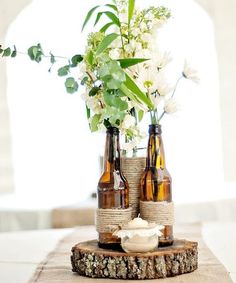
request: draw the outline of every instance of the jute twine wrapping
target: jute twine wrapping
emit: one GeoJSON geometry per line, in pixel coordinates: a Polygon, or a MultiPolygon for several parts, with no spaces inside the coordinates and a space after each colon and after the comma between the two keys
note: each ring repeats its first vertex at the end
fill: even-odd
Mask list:
{"type": "Polygon", "coordinates": [[[95,220],[96,228],[97,232],[102,233],[111,233],[121,226],[128,223],[132,218],[131,217],[131,212],[132,212],[131,208],[127,208],[129,209],[97,209],[96,212],[96,216],[95,220]]]}
{"type": "Polygon", "coordinates": [[[122,171],[127,180],[129,184],[129,204],[132,209],[132,219],[138,216],[139,212],[140,191],[140,181],[141,177],[146,165],[146,158],[144,157],[122,157],[121,162],[122,160],[122,171]]]}
{"type": "Polygon", "coordinates": [[[164,201],[160,202],[146,201],[140,201],[140,215],[141,217],[149,222],[154,222],[161,225],[173,225],[174,223],[174,203],[172,202],[168,202],[164,201]]]}

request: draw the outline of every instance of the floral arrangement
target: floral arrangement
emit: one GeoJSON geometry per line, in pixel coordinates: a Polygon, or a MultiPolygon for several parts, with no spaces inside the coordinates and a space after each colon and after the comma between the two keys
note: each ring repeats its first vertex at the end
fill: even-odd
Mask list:
{"type": "MultiPolygon", "coordinates": [[[[150,7],[142,10],[135,7],[135,0],[113,0],[108,5],[94,7],[88,13],[83,24],[82,31],[86,28],[87,23],[94,17],[94,26],[97,26],[102,18],[108,19],[107,23],[96,31],[89,34],[84,54],[76,54],[63,66],[58,69],[58,76],[66,76],[65,85],[68,92],[72,94],[78,91],[79,85],[82,90],[82,99],[85,101],[88,121],[92,132],[98,131],[111,126],[119,128],[126,138],[125,149],[136,147],[143,135],[138,125],[145,113],[150,113],[151,124],[158,124],[165,114],[171,114],[177,111],[177,104],[174,98],[175,91],[181,78],[187,78],[197,81],[196,72],[186,65],[174,87],[167,83],[165,72],[165,68],[172,61],[168,52],[161,53],[157,45],[157,32],[168,20],[171,16],[170,10],[165,7],[150,7]],[[73,68],[76,72],[76,76],[71,76],[73,68]]],[[[52,53],[45,55],[40,44],[28,48],[28,54],[32,61],[40,62],[44,57],[49,58],[52,65],[58,60],[52,53]]],[[[0,45],[0,53],[3,57],[8,56],[15,57],[17,53],[16,47],[3,49],[0,45]]]]}

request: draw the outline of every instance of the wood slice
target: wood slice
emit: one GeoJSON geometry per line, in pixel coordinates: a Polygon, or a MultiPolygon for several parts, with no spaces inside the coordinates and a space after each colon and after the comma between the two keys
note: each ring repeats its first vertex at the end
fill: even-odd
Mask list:
{"type": "Polygon", "coordinates": [[[72,264],[72,271],[84,276],[96,278],[130,279],[155,279],[169,277],[191,272],[197,269],[198,265],[198,259],[197,242],[192,242],[185,240],[176,239],[173,245],[168,247],[159,248],[155,251],[147,253],[128,253],[110,250],[100,249],[97,244],[97,240],[94,240],[80,243],[72,248],[71,262],[72,264]]]}

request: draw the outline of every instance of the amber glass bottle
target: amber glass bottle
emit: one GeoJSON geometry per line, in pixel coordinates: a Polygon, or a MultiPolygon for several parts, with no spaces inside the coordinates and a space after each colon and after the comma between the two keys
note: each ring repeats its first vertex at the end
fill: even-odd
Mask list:
{"type": "MultiPolygon", "coordinates": [[[[97,190],[98,196],[98,208],[105,209],[127,209],[129,206],[129,192],[128,183],[121,171],[120,162],[120,155],[119,134],[119,130],[115,127],[111,127],[107,129],[106,136],[106,141],[104,159],[104,171],[99,181],[97,190]]],[[[120,249],[120,239],[117,237],[112,235],[112,233],[99,233],[99,246],[104,248],[120,249]]]]}
{"type": "MultiPolygon", "coordinates": [[[[149,136],[147,152],[146,167],[144,172],[141,178],[141,201],[164,202],[168,204],[172,202],[172,198],[171,177],[165,166],[165,160],[164,149],[161,134],[162,133],[160,125],[149,125],[149,136]]],[[[173,244],[173,225],[166,225],[166,223],[157,223],[164,225],[163,234],[160,238],[159,243],[160,246],[167,246],[173,244]]]]}

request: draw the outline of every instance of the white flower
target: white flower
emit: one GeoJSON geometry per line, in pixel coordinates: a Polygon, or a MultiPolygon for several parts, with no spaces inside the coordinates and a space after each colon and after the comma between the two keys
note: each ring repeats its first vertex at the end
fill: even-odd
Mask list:
{"type": "Polygon", "coordinates": [[[172,114],[176,112],[177,110],[178,112],[178,107],[179,109],[177,102],[172,98],[169,99],[165,101],[164,110],[167,114],[172,114]]]}
{"type": "Polygon", "coordinates": [[[117,38],[111,43],[109,47],[113,49],[114,48],[122,48],[122,43],[120,38],[119,37],[117,38]]]}
{"type": "Polygon", "coordinates": [[[102,110],[101,104],[99,99],[95,97],[91,97],[87,94],[89,93],[83,93],[81,96],[82,98],[85,102],[88,108],[92,110],[95,114],[100,114],[102,110]]]}
{"type": "Polygon", "coordinates": [[[170,62],[171,62],[172,59],[170,55],[170,52],[166,52],[162,53],[159,51],[157,51],[154,58],[155,58],[155,63],[158,69],[162,69],[163,68],[170,62]]]}
{"type": "Polygon", "coordinates": [[[131,31],[133,36],[136,37],[141,33],[140,29],[136,28],[133,28],[135,29],[131,29],[133,30],[131,31]]]}
{"type": "Polygon", "coordinates": [[[121,10],[123,11],[119,14],[119,19],[121,23],[128,23],[128,14],[125,10],[121,10]]]}
{"type": "Polygon", "coordinates": [[[149,67],[147,68],[142,68],[138,74],[137,82],[141,89],[145,92],[153,93],[154,92],[157,90],[157,82],[156,78],[157,74],[157,70],[155,68],[149,67]]]}
{"type": "Polygon", "coordinates": [[[137,51],[142,50],[142,46],[141,43],[140,43],[135,40],[131,40],[128,45],[127,43],[124,47],[125,51],[129,54],[135,52],[133,51],[137,51]]]}
{"type": "Polygon", "coordinates": [[[118,48],[113,48],[115,49],[111,49],[109,53],[109,55],[111,58],[111,59],[115,60],[120,58],[120,49],[118,48]]]}
{"type": "Polygon", "coordinates": [[[139,26],[141,31],[143,32],[147,30],[147,26],[146,23],[142,22],[141,22],[140,26],[139,26]]]}
{"type": "Polygon", "coordinates": [[[140,38],[143,42],[150,42],[152,38],[151,34],[146,32],[142,34],[140,38]]]}
{"type": "Polygon", "coordinates": [[[156,78],[156,84],[158,92],[160,96],[164,96],[168,95],[172,90],[173,92],[174,87],[167,82],[166,78],[162,72],[158,72],[160,73],[157,73],[156,78]]]}
{"type": "Polygon", "coordinates": [[[87,77],[86,70],[87,72],[87,67],[85,62],[83,61],[82,61],[79,66],[79,70],[78,79],[82,80],[86,75],[87,77]]]}
{"type": "Polygon", "coordinates": [[[162,101],[164,99],[158,95],[150,95],[150,98],[156,110],[157,108],[162,101]]]}
{"type": "Polygon", "coordinates": [[[198,83],[200,82],[200,79],[199,79],[197,71],[192,68],[189,66],[187,61],[185,60],[184,66],[183,75],[186,79],[192,80],[193,82],[198,83]]]}
{"type": "Polygon", "coordinates": [[[131,115],[126,115],[121,125],[121,128],[124,129],[128,129],[134,127],[136,122],[135,117],[131,115]]]}

